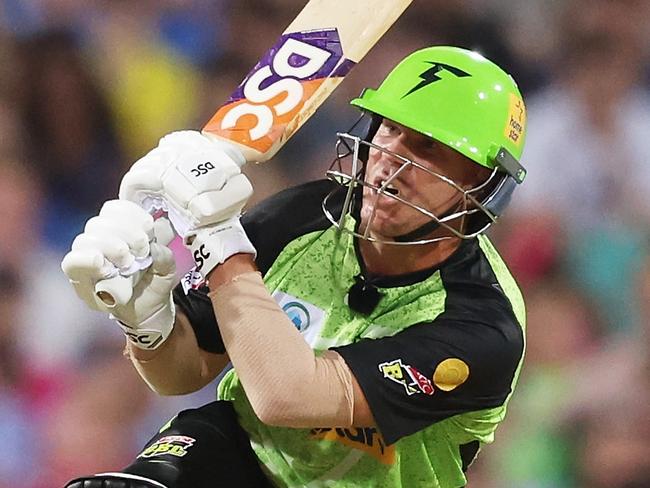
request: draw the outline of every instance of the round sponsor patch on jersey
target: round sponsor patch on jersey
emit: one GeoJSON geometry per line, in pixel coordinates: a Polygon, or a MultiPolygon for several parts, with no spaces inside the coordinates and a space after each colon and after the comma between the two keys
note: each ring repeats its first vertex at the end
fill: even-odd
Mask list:
{"type": "Polygon", "coordinates": [[[283,310],[292,322],[299,332],[305,331],[309,326],[311,322],[311,318],[308,310],[305,306],[300,303],[296,302],[289,302],[282,307],[283,310]]]}
{"type": "Polygon", "coordinates": [[[460,359],[454,358],[443,360],[436,368],[433,377],[434,386],[443,391],[451,391],[464,383],[468,379],[470,371],[468,365],[460,359]]]}

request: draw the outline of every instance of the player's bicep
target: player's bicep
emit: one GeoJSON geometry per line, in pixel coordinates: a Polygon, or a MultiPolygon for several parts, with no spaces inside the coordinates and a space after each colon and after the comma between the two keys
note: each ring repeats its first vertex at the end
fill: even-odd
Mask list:
{"type": "Polygon", "coordinates": [[[441,420],[461,413],[495,407],[503,404],[510,392],[513,378],[523,353],[523,333],[516,322],[494,326],[476,322],[436,321],[432,323],[413,326],[393,336],[372,340],[364,340],[336,349],[350,369],[361,391],[358,395],[360,414],[367,405],[368,412],[363,413],[365,421],[373,417],[388,444],[441,420]]]}

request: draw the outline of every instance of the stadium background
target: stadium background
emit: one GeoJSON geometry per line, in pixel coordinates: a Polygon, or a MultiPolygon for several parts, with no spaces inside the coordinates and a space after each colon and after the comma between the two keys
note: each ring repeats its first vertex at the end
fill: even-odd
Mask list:
{"type": "MultiPolygon", "coordinates": [[[[529,108],[528,145],[522,162],[530,171],[506,218],[491,232],[528,297],[528,358],[506,421],[470,472],[470,488],[637,488],[650,486],[650,239],[650,27],[647,0],[418,0],[302,131],[269,165],[247,168],[256,188],[255,201],[283,187],[322,175],[334,155],[335,131],[347,129],[357,114],[346,102],[364,86],[374,86],[405,53],[428,44],[454,44],[477,49],[504,66],[519,81],[529,108]]],[[[71,476],[124,466],[153,431],[179,409],[212,400],[213,388],[182,398],[158,398],[147,390],[122,354],[123,340],[117,328],[103,317],[85,310],[58,267],[73,238],[105,200],[115,195],[121,173],[168,131],[201,126],[297,13],[303,0],[0,0],[0,488],[49,488],[61,486],[71,476]]],[[[187,256],[178,248],[179,272],[189,267],[187,256]]]]}

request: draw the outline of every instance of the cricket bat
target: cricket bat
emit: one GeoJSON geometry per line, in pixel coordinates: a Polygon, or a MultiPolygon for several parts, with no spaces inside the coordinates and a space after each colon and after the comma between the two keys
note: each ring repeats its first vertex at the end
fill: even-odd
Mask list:
{"type": "MultiPolygon", "coordinates": [[[[223,139],[235,144],[241,151],[247,162],[262,163],[272,158],[277,152],[310,117],[399,17],[413,0],[310,0],[286,29],[273,47],[263,56],[228,99],[216,112],[202,130],[204,134],[223,139]]],[[[107,305],[125,304],[131,299],[132,283],[137,282],[136,275],[118,276],[97,282],[95,290],[97,296],[107,305]]]]}

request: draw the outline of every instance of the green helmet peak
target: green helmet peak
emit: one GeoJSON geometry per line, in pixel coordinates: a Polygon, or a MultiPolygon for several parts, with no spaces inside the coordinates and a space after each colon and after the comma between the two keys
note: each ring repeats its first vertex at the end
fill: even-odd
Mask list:
{"type": "Polygon", "coordinates": [[[436,46],[419,50],[408,56],[393,69],[377,89],[367,89],[350,103],[363,110],[394,121],[446,144],[475,162],[488,168],[499,168],[510,174],[518,182],[522,182],[526,172],[519,163],[524,143],[526,128],[526,112],[520,91],[512,77],[495,64],[476,52],[450,46],[436,46]]]}

